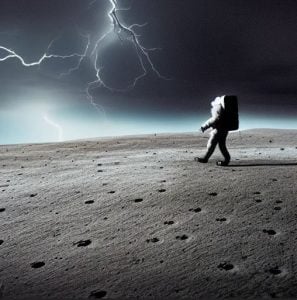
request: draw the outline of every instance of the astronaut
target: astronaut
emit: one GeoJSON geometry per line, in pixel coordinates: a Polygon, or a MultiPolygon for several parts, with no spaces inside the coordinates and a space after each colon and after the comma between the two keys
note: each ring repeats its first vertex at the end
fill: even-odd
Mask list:
{"type": "Polygon", "coordinates": [[[225,160],[215,162],[218,166],[227,166],[229,163],[231,158],[226,146],[226,141],[229,131],[226,120],[224,96],[216,97],[214,101],[211,102],[211,118],[206,121],[201,127],[202,132],[206,131],[208,128],[212,128],[211,134],[207,144],[207,151],[203,157],[195,157],[195,160],[201,163],[207,163],[209,159],[213,153],[218,143],[221,152],[225,160]]]}

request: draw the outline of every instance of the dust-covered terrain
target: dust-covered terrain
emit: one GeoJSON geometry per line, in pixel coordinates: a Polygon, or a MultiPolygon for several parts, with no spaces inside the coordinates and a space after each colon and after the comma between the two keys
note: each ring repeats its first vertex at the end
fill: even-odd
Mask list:
{"type": "Polygon", "coordinates": [[[297,131],[275,130],[253,130],[232,133],[227,140],[232,158],[230,167],[215,166],[216,159],[220,159],[220,153],[216,152],[208,164],[200,164],[194,161],[194,156],[203,155],[208,136],[200,134],[156,135],[114,138],[51,144],[18,145],[0,146],[0,229],[0,294],[3,299],[133,299],[137,298],[146,299],[184,299],[237,298],[241,299],[270,298],[297,298],[297,263],[296,259],[297,223],[296,181],[297,177],[297,131]]]}

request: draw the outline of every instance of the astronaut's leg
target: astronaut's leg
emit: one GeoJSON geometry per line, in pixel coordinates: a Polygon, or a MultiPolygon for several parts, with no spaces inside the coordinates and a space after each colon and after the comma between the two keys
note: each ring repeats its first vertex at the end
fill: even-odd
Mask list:
{"type": "Polygon", "coordinates": [[[218,133],[217,129],[213,129],[211,132],[210,137],[207,144],[207,150],[204,156],[205,157],[196,157],[195,160],[202,163],[207,163],[209,159],[213,153],[215,149],[218,142],[218,133]]]}
{"type": "Polygon", "coordinates": [[[217,144],[218,144],[218,131],[217,129],[213,129],[211,132],[210,137],[207,144],[207,151],[204,157],[207,161],[210,158],[213,153],[215,149],[217,144]]]}
{"type": "Polygon", "coordinates": [[[219,148],[221,152],[224,157],[224,161],[218,162],[218,165],[228,165],[230,161],[231,158],[226,146],[226,140],[228,135],[228,131],[221,131],[223,132],[219,132],[218,136],[218,140],[219,148]]]}

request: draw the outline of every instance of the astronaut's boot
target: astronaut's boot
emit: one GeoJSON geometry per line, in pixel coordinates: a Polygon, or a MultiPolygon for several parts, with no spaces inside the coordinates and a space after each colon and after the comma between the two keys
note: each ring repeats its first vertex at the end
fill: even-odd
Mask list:
{"type": "Polygon", "coordinates": [[[194,160],[201,163],[207,163],[208,161],[208,159],[204,157],[195,157],[194,160]]]}
{"type": "Polygon", "coordinates": [[[228,166],[229,165],[229,161],[227,160],[223,161],[217,161],[216,164],[218,166],[228,166]]]}

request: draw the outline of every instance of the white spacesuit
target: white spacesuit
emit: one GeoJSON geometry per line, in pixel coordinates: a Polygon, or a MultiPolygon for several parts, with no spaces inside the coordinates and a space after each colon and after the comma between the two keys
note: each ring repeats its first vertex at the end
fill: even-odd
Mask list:
{"type": "Polygon", "coordinates": [[[225,166],[229,164],[230,160],[230,155],[226,147],[226,140],[229,131],[226,127],[224,100],[225,95],[221,97],[217,97],[214,101],[211,102],[212,109],[211,107],[211,118],[206,121],[201,127],[202,133],[206,130],[211,127],[212,129],[209,141],[208,141],[206,154],[202,157],[196,157],[195,160],[202,163],[207,163],[209,159],[215,150],[217,143],[221,152],[224,157],[224,161],[217,161],[217,165],[225,166]]]}

